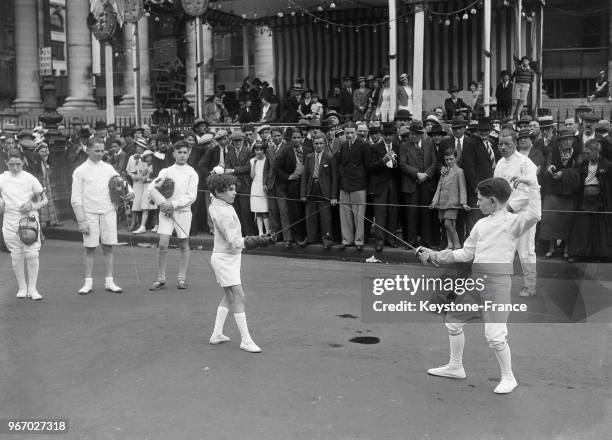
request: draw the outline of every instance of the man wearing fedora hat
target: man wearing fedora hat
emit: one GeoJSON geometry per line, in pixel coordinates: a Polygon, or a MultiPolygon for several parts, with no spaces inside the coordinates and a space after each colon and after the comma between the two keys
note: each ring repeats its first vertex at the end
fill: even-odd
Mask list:
{"type": "Polygon", "coordinates": [[[341,89],[339,100],[340,114],[346,119],[348,114],[352,117],[354,110],[353,97],[353,93],[352,78],[349,76],[345,76],[343,79],[343,86],[341,89]]]}
{"type": "Polygon", "coordinates": [[[373,121],[368,123],[368,125],[369,143],[372,145],[378,143],[381,139],[382,134],[380,122],[378,121],[373,121]]]}
{"type": "Polygon", "coordinates": [[[296,81],[293,87],[291,87],[282,103],[282,113],[280,118],[280,122],[292,123],[297,122],[299,117],[298,112],[298,108],[300,104],[300,97],[303,91],[303,80],[300,82],[296,81]]]}
{"type": "Polygon", "coordinates": [[[552,150],[551,140],[553,139],[554,124],[553,117],[549,115],[545,115],[537,119],[541,136],[534,142],[534,147],[540,149],[546,158],[549,156],[552,150]]]}
{"type": "MultiPolygon", "coordinates": [[[[207,132],[199,139],[191,150],[187,163],[190,166],[198,173],[198,191],[195,202],[191,205],[192,219],[190,230],[190,236],[196,236],[201,227],[208,230],[208,215],[206,207],[207,181],[208,174],[198,167],[202,159],[206,153],[212,146],[214,135],[207,132]]],[[[189,133],[185,137],[194,136],[196,134],[189,133]]]]}
{"type": "Polygon", "coordinates": [[[512,88],[513,86],[511,81],[509,71],[503,70],[500,74],[500,82],[497,86],[495,95],[497,103],[497,110],[499,117],[506,117],[510,114],[512,107],[512,88]]]}
{"type": "MultiPolygon", "coordinates": [[[[214,136],[214,145],[206,151],[200,160],[196,168],[200,177],[204,180],[213,173],[214,167],[222,167],[227,174],[232,174],[236,159],[233,149],[230,144],[229,133],[223,129],[219,129],[214,136]]],[[[205,191],[205,197],[206,211],[208,211],[211,201],[210,191],[205,191]]],[[[211,217],[207,215],[207,222],[210,233],[213,234],[214,228],[211,217]]]]}
{"type": "Polygon", "coordinates": [[[462,112],[467,110],[467,106],[463,100],[458,97],[459,88],[453,84],[448,90],[448,92],[451,96],[445,100],[444,105],[447,120],[451,120],[462,112]]]}
{"type": "Polygon", "coordinates": [[[423,140],[424,127],[421,120],[412,120],[408,130],[403,126],[399,133],[402,140],[400,149],[399,164],[401,175],[401,191],[403,195],[403,204],[408,205],[402,227],[405,241],[414,247],[417,243],[417,236],[421,236],[421,245],[426,246],[431,246],[431,212],[428,207],[436,190],[434,178],[438,170],[435,149],[430,140],[423,140]]]}
{"type": "Polygon", "coordinates": [[[397,229],[398,213],[398,189],[400,177],[399,162],[400,147],[392,142],[396,131],[393,123],[384,123],[382,129],[382,139],[371,146],[371,156],[369,170],[368,195],[372,197],[374,205],[376,252],[382,251],[384,243],[392,247],[397,247],[396,238],[389,233],[395,234],[397,229]]]}
{"type": "Polygon", "coordinates": [[[203,137],[209,133],[209,123],[205,120],[201,118],[197,118],[193,124],[193,131],[196,136],[196,144],[203,144],[203,137]]]}
{"type": "Polygon", "coordinates": [[[413,105],[413,92],[412,88],[409,84],[409,77],[407,73],[402,73],[399,78],[399,85],[397,91],[397,98],[398,110],[406,110],[412,113],[413,105]]]}
{"type": "Polygon", "coordinates": [[[453,136],[443,140],[442,149],[444,151],[450,147],[454,147],[457,152],[457,165],[463,169],[462,161],[463,151],[467,145],[471,144],[472,139],[466,135],[466,129],[467,123],[462,116],[456,116],[451,121],[451,128],[453,136]]]}
{"type": "Polygon", "coordinates": [[[463,170],[466,180],[468,206],[472,209],[467,213],[466,234],[468,236],[477,221],[483,216],[477,205],[477,187],[480,182],[486,179],[493,177],[494,171],[499,155],[495,150],[489,138],[489,134],[493,128],[489,118],[481,118],[475,128],[476,132],[476,137],[463,148],[462,161],[463,170]]]}
{"type": "Polygon", "coordinates": [[[599,119],[592,113],[586,113],[582,118],[582,122],[579,128],[579,133],[578,138],[580,142],[580,151],[583,151],[583,148],[586,143],[587,142],[592,139],[595,139],[595,126],[599,119]]]}

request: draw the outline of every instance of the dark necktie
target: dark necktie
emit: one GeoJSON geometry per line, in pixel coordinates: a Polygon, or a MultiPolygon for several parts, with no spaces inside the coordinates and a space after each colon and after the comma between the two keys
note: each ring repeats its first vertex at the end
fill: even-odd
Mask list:
{"type": "Polygon", "coordinates": [[[495,156],[492,148],[489,142],[485,140],[484,144],[485,144],[490,161],[493,167],[495,166],[495,156]]]}
{"type": "Polygon", "coordinates": [[[303,154],[301,148],[296,148],[295,151],[296,156],[297,160],[301,163],[303,163],[303,154]]]}

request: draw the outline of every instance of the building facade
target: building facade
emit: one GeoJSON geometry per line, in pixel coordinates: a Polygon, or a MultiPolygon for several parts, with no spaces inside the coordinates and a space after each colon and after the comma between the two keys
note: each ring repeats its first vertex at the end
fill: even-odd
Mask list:
{"type": "MultiPolygon", "coordinates": [[[[381,75],[389,70],[389,25],[386,1],[375,7],[355,7],[355,2],[338,1],[335,10],[319,11],[313,2],[312,9],[271,12],[270,7],[258,9],[247,0],[233,0],[213,3],[205,15],[202,30],[204,45],[204,95],[213,94],[216,85],[223,84],[227,90],[234,90],[247,77],[268,81],[281,97],[298,76],[304,79],[305,85],[324,95],[331,87],[333,81],[344,76],[381,75]]],[[[89,3],[83,0],[0,0],[3,13],[0,17],[0,106],[21,112],[36,111],[40,106],[40,90],[31,84],[40,84],[37,67],[39,48],[44,44],[51,45],[59,100],[66,112],[98,109],[105,107],[104,45],[98,46],[86,25],[89,3]],[[33,28],[39,30],[39,39],[31,38],[33,28]]],[[[493,88],[501,71],[514,69],[515,57],[527,55],[541,65],[543,89],[549,98],[585,98],[593,89],[596,75],[610,64],[610,0],[590,0],[587,8],[572,0],[522,0],[492,0],[491,26],[490,77],[493,88]]],[[[437,99],[451,84],[465,90],[471,81],[481,81],[484,68],[482,3],[469,0],[421,2],[398,0],[397,39],[397,71],[411,74],[414,69],[414,4],[425,6],[423,73],[424,102],[432,95],[437,99]]],[[[195,20],[180,13],[179,2],[162,2],[168,7],[151,7],[139,23],[141,89],[144,107],[152,107],[156,101],[167,107],[177,105],[184,95],[193,101],[195,94],[195,20]]],[[[133,108],[133,25],[125,24],[111,41],[114,85],[114,100],[119,112],[129,113],[133,108]]],[[[429,109],[431,103],[423,102],[423,109],[429,109]]]]}

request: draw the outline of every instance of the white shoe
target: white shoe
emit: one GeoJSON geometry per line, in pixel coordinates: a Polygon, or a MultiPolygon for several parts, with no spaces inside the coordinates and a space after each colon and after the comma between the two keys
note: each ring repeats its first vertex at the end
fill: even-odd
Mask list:
{"type": "Polygon", "coordinates": [[[146,232],[146,228],[144,226],[140,226],[139,228],[134,231],[133,230],[133,234],[142,234],[146,232]]]}
{"type": "Polygon", "coordinates": [[[115,293],[122,293],[122,289],[113,282],[108,282],[106,283],[105,284],[105,290],[115,293]]]}
{"type": "Polygon", "coordinates": [[[222,334],[218,335],[213,334],[210,338],[209,340],[209,344],[214,345],[221,344],[219,343],[229,342],[231,339],[227,336],[222,334]]]}
{"type": "Polygon", "coordinates": [[[153,226],[155,227],[151,229],[151,232],[156,233],[157,233],[158,228],[157,224],[156,226],[153,226]]]}
{"type": "Polygon", "coordinates": [[[34,300],[40,300],[42,299],[42,295],[37,291],[35,289],[35,291],[28,293],[28,297],[29,297],[34,300]]]}
{"type": "Polygon", "coordinates": [[[436,376],[447,377],[457,379],[462,379],[466,378],[466,374],[463,366],[457,367],[452,367],[448,364],[443,366],[435,368],[432,368],[427,371],[428,374],[436,376]]]}
{"type": "Polygon", "coordinates": [[[534,292],[530,292],[530,291],[526,289],[522,289],[519,294],[519,297],[529,297],[534,296],[537,294],[534,292]]]}
{"type": "Polygon", "coordinates": [[[252,341],[241,342],[240,347],[243,350],[252,353],[259,353],[262,351],[260,347],[255,344],[254,341],[250,340],[252,341]]]}
{"type": "Polygon", "coordinates": [[[92,286],[90,285],[85,284],[82,288],[78,290],[78,294],[81,295],[86,295],[92,292],[93,290],[92,286]]]}
{"type": "Polygon", "coordinates": [[[512,392],[518,385],[518,384],[514,377],[510,378],[502,379],[499,384],[498,384],[494,390],[495,394],[507,394],[512,392]]]}
{"type": "Polygon", "coordinates": [[[27,296],[27,291],[21,291],[20,289],[16,295],[17,298],[26,298],[27,296]]]}

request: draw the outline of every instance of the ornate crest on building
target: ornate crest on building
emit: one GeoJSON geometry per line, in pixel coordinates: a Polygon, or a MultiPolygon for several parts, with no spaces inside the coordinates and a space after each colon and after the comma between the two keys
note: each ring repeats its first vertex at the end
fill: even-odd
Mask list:
{"type": "Polygon", "coordinates": [[[138,21],[144,14],[144,0],[124,0],[123,5],[123,17],[126,22],[130,23],[134,23],[138,21]]]}
{"type": "Polygon", "coordinates": [[[101,13],[94,16],[91,12],[88,18],[88,26],[96,38],[100,41],[105,41],[111,39],[117,26],[117,15],[113,7],[109,2],[105,2],[101,13]]]}
{"type": "Polygon", "coordinates": [[[196,17],[202,15],[207,9],[209,4],[209,0],[181,0],[182,6],[186,14],[192,16],[196,17]]]}

